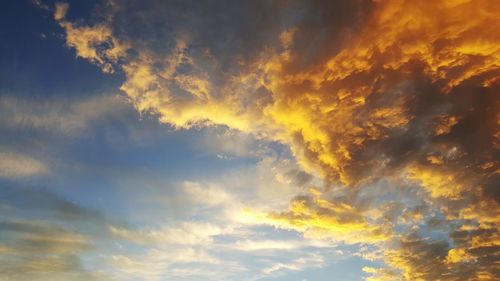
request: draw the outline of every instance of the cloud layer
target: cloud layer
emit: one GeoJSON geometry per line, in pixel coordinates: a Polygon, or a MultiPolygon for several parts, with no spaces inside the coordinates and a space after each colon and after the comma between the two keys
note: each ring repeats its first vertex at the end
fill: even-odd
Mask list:
{"type": "Polygon", "coordinates": [[[221,125],[252,135],[257,139],[279,142],[289,147],[303,171],[322,178],[325,184],[292,199],[289,210],[275,210],[265,213],[249,211],[260,222],[302,232],[310,239],[329,239],[350,244],[369,244],[381,249],[386,268],[366,268],[371,280],[457,280],[466,276],[470,280],[493,280],[498,273],[498,205],[500,125],[498,100],[500,65],[499,2],[491,0],[467,1],[390,1],[311,2],[289,1],[244,1],[240,6],[230,2],[197,5],[151,1],[147,3],[111,1],[105,5],[108,12],[102,21],[84,25],[68,20],[72,9],[65,4],[57,4],[54,18],[66,32],[66,45],[75,49],[77,55],[94,63],[107,73],[117,69],[126,76],[121,89],[138,111],[155,114],[160,121],[178,128],[221,125]],[[400,189],[391,195],[383,193],[400,189]]]}

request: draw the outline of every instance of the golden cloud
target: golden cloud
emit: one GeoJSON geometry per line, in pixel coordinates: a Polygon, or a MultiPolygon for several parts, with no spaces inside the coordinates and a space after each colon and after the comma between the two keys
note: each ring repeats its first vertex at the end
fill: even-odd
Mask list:
{"type": "Polygon", "coordinates": [[[392,234],[392,228],[390,224],[386,225],[379,223],[371,222],[353,206],[346,203],[336,202],[333,200],[326,200],[321,198],[317,195],[296,197],[291,203],[289,210],[284,212],[270,212],[263,220],[268,223],[280,228],[293,229],[304,233],[306,237],[317,239],[328,239],[352,244],[357,243],[377,243],[385,241],[391,238],[392,234]]]}
{"type": "MultiPolygon", "coordinates": [[[[57,8],[55,17],[66,31],[68,46],[75,48],[78,55],[100,65],[106,73],[113,63],[119,65],[127,77],[121,89],[139,111],[157,113],[160,121],[181,129],[199,125],[224,125],[262,138],[287,144],[303,169],[324,178],[327,186],[341,185],[356,197],[357,192],[382,179],[395,184],[416,184],[424,190],[422,197],[428,206],[444,213],[445,223],[476,222],[483,231],[468,232],[472,240],[493,247],[498,245],[498,239],[491,239],[488,233],[498,231],[498,200],[495,186],[498,182],[498,151],[500,141],[498,97],[500,66],[500,2],[492,0],[423,1],[391,0],[368,3],[372,8],[360,28],[352,31],[344,42],[322,50],[320,62],[303,63],[305,27],[300,24],[286,28],[276,35],[278,43],[264,46],[252,60],[241,59],[241,54],[235,54],[229,68],[209,47],[193,50],[189,36],[180,36],[169,52],[160,53],[139,43],[119,40],[107,24],[79,28],[64,20],[63,7],[57,8]],[[127,48],[136,49],[138,56],[126,57],[127,48]]],[[[258,216],[264,221],[277,226],[298,230],[313,238],[330,237],[348,243],[378,243],[391,240],[399,241],[399,247],[386,249],[386,263],[391,269],[365,269],[373,275],[370,280],[391,280],[400,274],[406,280],[450,280],[467,273],[474,280],[492,280],[494,269],[483,265],[491,263],[481,257],[492,256],[491,252],[479,254],[476,245],[466,244],[453,250],[443,241],[430,241],[409,235],[401,237],[381,221],[372,221],[356,199],[340,203],[337,198],[324,199],[321,194],[295,198],[287,211],[258,216]],[[467,253],[467,261],[457,259],[459,253],[467,253]],[[464,270],[457,270],[456,264],[467,265],[464,270]],[[466,262],[474,259],[482,262],[471,264],[466,262]]]]}

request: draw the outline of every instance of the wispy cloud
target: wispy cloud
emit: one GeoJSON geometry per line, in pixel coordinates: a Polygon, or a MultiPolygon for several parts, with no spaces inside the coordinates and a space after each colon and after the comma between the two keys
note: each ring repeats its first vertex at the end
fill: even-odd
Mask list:
{"type": "Polygon", "coordinates": [[[98,95],[90,97],[86,99],[76,100],[67,99],[39,100],[27,98],[20,98],[10,95],[6,95],[0,96],[0,125],[5,128],[23,129],[33,129],[69,135],[83,135],[91,124],[107,117],[117,116],[121,113],[126,112],[128,105],[126,100],[116,95],[108,94],[110,95],[98,95]]]}
{"type": "Polygon", "coordinates": [[[80,206],[50,191],[36,188],[30,188],[10,184],[10,186],[2,186],[0,202],[2,218],[0,222],[0,272],[5,280],[24,280],[28,279],[47,280],[86,280],[90,279],[111,280],[106,274],[86,269],[82,257],[95,250],[99,239],[96,237],[102,237],[105,233],[98,231],[99,226],[110,222],[98,212],[80,206]],[[81,225],[85,226],[82,231],[81,225]]]}
{"type": "Polygon", "coordinates": [[[48,165],[42,161],[19,153],[0,150],[0,177],[15,179],[35,176],[43,174],[49,171],[48,165]]]}

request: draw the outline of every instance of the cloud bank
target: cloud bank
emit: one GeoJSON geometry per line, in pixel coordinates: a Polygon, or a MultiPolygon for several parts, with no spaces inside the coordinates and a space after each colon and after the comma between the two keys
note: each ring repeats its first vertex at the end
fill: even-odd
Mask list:
{"type": "Polygon", "coordinates": [[[222,125],[252,135],[257,139],[279,142],[289,147],[302,169],[323,179],[324,184],[296,197],[288,209],[252,214],[259,222],[302,232],[310,239],[329,239],[350,244],[368,244],[380,248],[385,268],[364,268],[371,275],[367,280],[464,280],[494,280],[498,273],[498,207],[500,124],[498,95],[500,71],[500,33],[499,3],[493,0],[421,1],[392,0],[388,1],[309,2],[295,1],[244,1],[238,4],[222,1],[211,3],[144,1],[111,1],[103,5],[106,15],[100,20],[83,24],[70,19],[72,7],[57,3],[54,18],[66,32],[66,44],[76,50],[76,55],[96,64],[106,73],[118,70],[125,76],[121,89],[138,111],[154,114],[162,122],[180,129],[202,126],[222,125]]]}

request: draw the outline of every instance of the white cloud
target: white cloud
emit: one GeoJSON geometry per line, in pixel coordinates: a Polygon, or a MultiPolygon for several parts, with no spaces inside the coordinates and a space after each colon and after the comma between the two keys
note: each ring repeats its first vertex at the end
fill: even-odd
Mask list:
{"type": "MultiPolygon", "coordinates": [[[[307,240],[303,239],[297,240],[291,240],[283,239],[279,240],[273,239],[259,239],[255,240],[251,239],[247,239],[243,240],[239,240],[230,246],[232,250],[263,253],[264,252],[289,251],[294,251],[298,252],[305,248],[334,248],[336,245],[328,241],[314,240],[307,240]]],[[[337,251],[336,254],[340,254],[337,251]]]]}
{"type": "Polygon", "coordinates": [[[172,226],[168,226],[158,229],[151,229],[133,230],[110,225],[110,232],[120,238],[140,244],[161,245],[200,245],[210,243],[214,236],[223,235],[231,232],[231,228],[227,228],[225,229],[211,223],[189,222],[182,222],[172,226]]]}
{"type": "Polygon", "coordinates": [[[256,251],[277,250],[293,250],[301,247],[300,242],[298,241],[271,240],[270,240],[243,240],[239,241],[236,241],[234,245],[234,249],[242,251],[256,251]]]}
{"type": "Polygon", "coordinates": [[[221,126],[213,126],[210,130],[206,130],[204,135],[199,144],[201,148],[205,151],[211,152],[217,155],[218,158],[223,159],[230,160],[234,157],[255,157],[261,155],[269,149],[265,148],[266,143],[258,139],[254,136],[240,131],[234,130],[221,126]]]}
{"type": "Polygon", "coordinates": [[[234,199],[231,194],[227,192],[220,186],[216,184],[211,184],[204,186],[198,182],[188,181],[183,182],[183,189],[184,195],[188,197],[186,199],[191,201],[192,203],[197,204],[209,206],[216,206],[224,204],[230,204],[234,199]]]}
{"type": "Polygon", "coordinates": [[[170,247],[168,248],[154,248],[143,254],[119,255],[114,255],[109,259],[109,264],[113,269],[114,274],[121,280],[165,280],[165,278],[174,278],[201,277],[205,280],[224,280],[228,276],[236,276],[237,273],[245,270],[238,262],[218,259],[203,249],[198,249],[191,247],[170,247]]]}
{"type": "Polygon", "coordinates": [[[284,263],[276,263],[267,268],[263,269],[262,272],[267,275],[274,273],[278,271],[288,270],[295,271],[301,271],[307,268],[322,267],[325,263],[325,258],[321,255],[317,253],[314,253],[298,258],[290,262],[284,263]]]}

